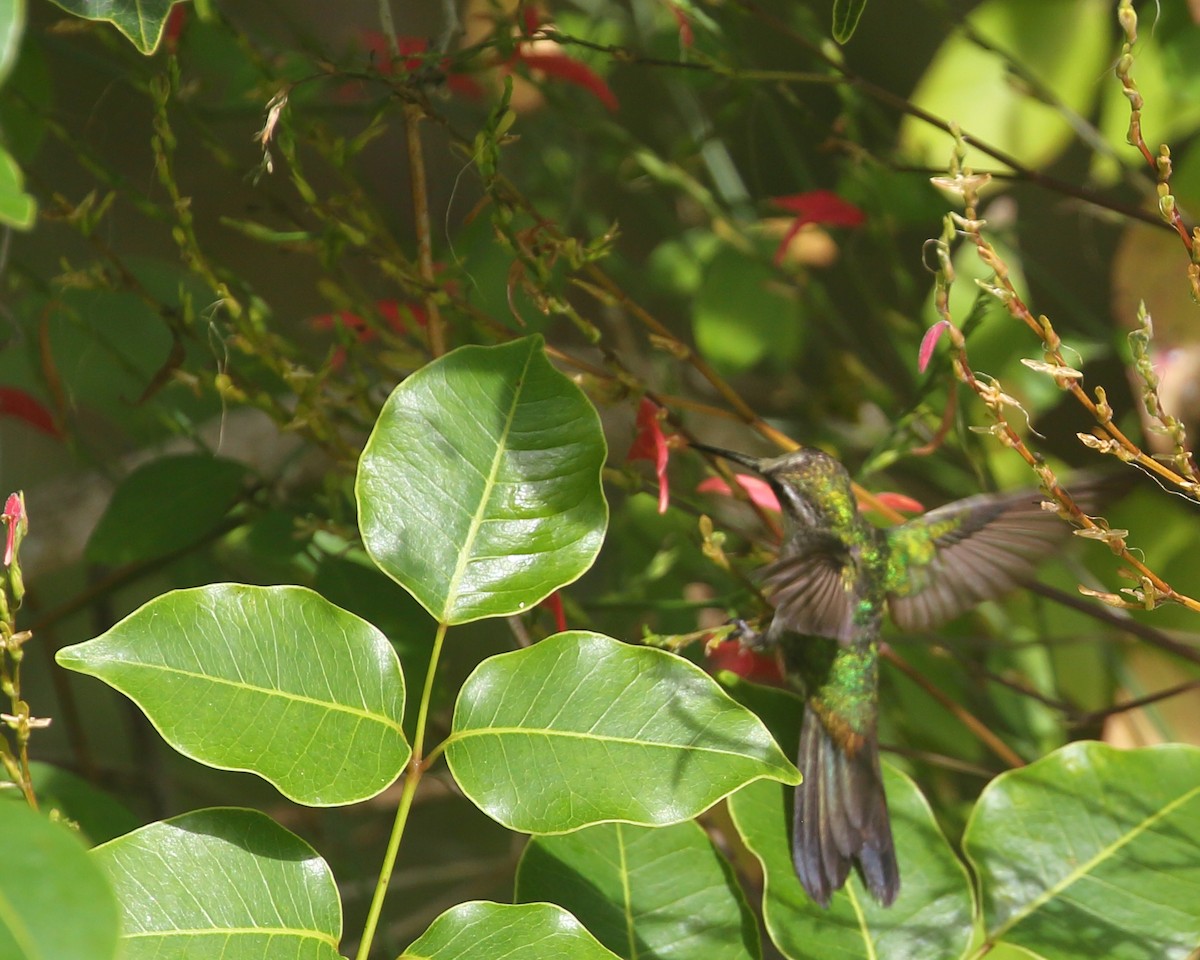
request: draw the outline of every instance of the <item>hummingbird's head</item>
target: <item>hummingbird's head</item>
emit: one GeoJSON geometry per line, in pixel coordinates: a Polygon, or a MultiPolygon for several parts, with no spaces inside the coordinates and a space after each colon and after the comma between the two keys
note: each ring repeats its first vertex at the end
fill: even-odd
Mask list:
{"type": "Polygon", "coordinates": [[[848,510],[852,515],[857,509],[849,475],[840,462],[819,449],[808,447],[773,458],[758,458],[723,449],[693,444],[697,448],[749,468],[764,478],[771,486],[785,515],[794,522],[806,526],[826,525],[837,522],[848,510]]]}

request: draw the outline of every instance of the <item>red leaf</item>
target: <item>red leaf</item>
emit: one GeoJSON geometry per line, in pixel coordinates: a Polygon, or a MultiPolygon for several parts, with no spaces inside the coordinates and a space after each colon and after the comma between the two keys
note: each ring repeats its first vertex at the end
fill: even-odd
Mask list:
{"type": "MultiPolygon", "coordinates": [[[[746,492],[754,503],[763,508],[777,512],[781,512],[781,508],[775,495],[767,482],[757,476],[742,474],[735,474],[735,480],[746,492]]],[[[701,482],[697,488],[698,492],[732,496],[732,491],[728,484],[721,477],[710,477],[701,482]]]]}
{"type": "Polygon", "coordinates": [[[669,450],[658,416],[658,407],[648,397],[643,397],[640,402],[636,422],[638,432],[627,456],[627,460],[645,459],[654,462],[659,488],[658,511],[661,515],[666,512],[669,501],[669,489],[667,473],[669,450]]]}
{"type": "Polygon", "coordinates": [[[710,671],[727,670],[749,681],[773,685],[784,685],[784,677],[777,660],[774,656],[746,647],[740,640],[725,640],[707,652],[707,659],[710,671]]]}
{"type": "Polygon", "coordinates": [[[0,387],[0,416],[8,416],[25,422],[36,429],[53,437],[61,438],[62,434],[56,424],[50,411],[31,395],[25,391],[14,388],[0,387]]]}
{"type": "Polygon", "coordinates": [[[562,632],[567,631],[567,625],[562,600],[559,592],[555,591],[543,600],[540,605],[551,611],[554,617],[557,631],[562,632]]]}
{"type": "Polygon", "coordinates": [[[588,91],[611,112],[617,111],[619,104],[616,97],[603,78],[583,62],[559,53],[542,53],[531,49],[531,44],[519,44],[513,59],[531,69],[539,71],[549,78],[557,79],[580,87],[588,91]]]}

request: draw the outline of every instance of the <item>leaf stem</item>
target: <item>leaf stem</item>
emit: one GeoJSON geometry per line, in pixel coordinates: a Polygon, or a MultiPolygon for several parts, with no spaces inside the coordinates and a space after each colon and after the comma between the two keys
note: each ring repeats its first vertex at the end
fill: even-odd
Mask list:
{"type": "MultiPolygon", "coordinates": [[[[400,844],[417,789],[425,769],[423,747],[435,675],[448,625],[442,621],[437,628],[419,707],[412,752],[393,827],[355,960],[367,960],[398,855],[400,844]]],[[[440,745],[433,753],[440,751],[440,745]]]]}

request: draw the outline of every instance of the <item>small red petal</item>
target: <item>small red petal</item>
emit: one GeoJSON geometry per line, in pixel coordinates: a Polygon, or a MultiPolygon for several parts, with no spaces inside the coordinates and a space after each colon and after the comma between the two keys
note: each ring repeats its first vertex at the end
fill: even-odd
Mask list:
{"type": "Polygon", "coordinates": [[[669,450],[658,415],[658,408],[648,397],[643,397],[640,402],[636,422],[638,432],[627,456],[627,460],[647,459],[654,463],[659,487],[658,510],[660,514],[665,513],[669,503],[669,486],[667,472],[669,450]]]}
{"type": "Polygon", "coordinates": [[[616,112],[619,106],[618,100],[602,77],[582,62],[562,54],[535,53],[519,46],[514,59],[531,69],[540,71],[548,77],[561,80],[585,89],[598,99],[611,112],[616,112]]]}
{"type": "Polygon", "coordinates": [[[14,388],[0,387],[0,417],[7,416],[23,421],[41,432],[60,439],[62,434],[48,409],[31,395],[25,391],[14,388]]]}
{"type": "Polygon", "coordinates": [[[691,21],[686,12],[676,4],[667,0],[667,5],[678,26],[679,35],[681,46],[685,48],[691,48],[694,43],[694,35],[691,21]]]}
{"type": "MultiPolygon", "coordinates": [[[[777,512],[782,512],[777,499],[768,483],[758,477],[742,474],[735,474],[735,478],[738,483],[748,494],[752,502],[763,508],[777,512]]],[[[712,493],[727,496],[732,496],[732,490],[724,480],[718,477],[710,477],[701,482],[697,488],[697,492],[712,493]]]]}
{"type": "Polygon", "coordinates": [[[944,332],[950,326],[949,321],[942,320],[929,327],[923,336],[919,349],[918,358],[918,371],[923,373],[930,362],[937,343],[944,332]]]}
{"type": "Polygon", "coordinates": [[[13,493],[8,496],[2,516],[7,523],[6,545],[2,563],[4,567],[11,566],[15,550],[15,540],[17,529],[23,518],[23,505],[19,494],[13,493]]]}
{"type": "Polygon", "coordinates": [[[177,51],[180,38],[187,23],[190,11],[190,4],[176,3],[171,9],[164,27],[163,38],[168,50],[173,53],[177,51]]]}
{"type": "Polygon", "coordinates": [[[550,610],[554,616],[557,632],[563,632],[567,630],[567,624],[563,605],[561,597],[557,590],[542,601],[540,605],[550,610]]]}
{"type": "Polygon", "coordinates": [[[892,492],[879,492],[874,495],[876,500],[882,505],[898,511],[910,513],[923,513],[926,509],[923,504],[913,498],[903,494],[892,492]]]}
{"type": "Polygon", "coordinates": [[[844,200],[835,193],[825,190],[819,190],[797,194],[772,198],[770,202],[779,209],[795,214],[801,223],[817,223],[826,225],[852,227],[861,225],[865,220],[865,215],[859,208],[844,200]]]}

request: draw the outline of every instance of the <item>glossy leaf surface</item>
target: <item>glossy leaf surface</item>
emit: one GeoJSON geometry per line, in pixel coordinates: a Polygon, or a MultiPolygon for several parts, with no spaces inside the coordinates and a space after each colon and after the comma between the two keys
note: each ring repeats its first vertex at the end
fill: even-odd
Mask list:
{"type": "Polygon", "coordinates": [[[460,693],[446,750],[451,770],[466,794],[486,813],[512,829],[536,833],[559,833],[606,820],[663,825],[689,819],[748,781],[766,777],[794,783],[799,777],[756,716],[730,699],[708,675],[686,660],[661,650],[625,644],[600,634],[579,631],[558,634],[528,648],[488,659],[473,672],[460,693]]]}
{"type": "Polygon", "coordinates": [[[220,584],[168,593],[144,605],[98,638],[60,650],[57,659],[62,666],[101,678],[136,702],[171,746],[195,760],[218,768],[256,772],[296,802],[321,806],[351,803],[377,794],[398,776],[411,754],[401,728],[404,703],[404,680],[394,649],[375,627],[304,588],[220,584]]]}
{"type": "Polygon", "coordinates": [[[603,540],[608,510],[599,481],[606,450],[597,413],[582,392],[547,361],[539,336],[494,347],[465,346],[422,368],[397,387],[385,404],[360,460],[356,489],[363,541],[379,566],[412,593],[437,620],[452,624],[529,609],[560,587],[578,578],[590,567],[603,540]]]}

